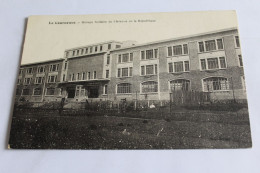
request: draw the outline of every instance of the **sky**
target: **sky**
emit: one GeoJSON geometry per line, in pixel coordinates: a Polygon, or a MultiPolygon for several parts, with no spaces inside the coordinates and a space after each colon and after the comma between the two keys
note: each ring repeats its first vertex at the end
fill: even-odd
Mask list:
{"type": "Polygon", "coordinates": [[[30,16],[28,20],[22,58],[22,64],[30,63],[49,60],[63,58],[65,49],[103,42],[111,40],[121,41],[134,40],[139,44],[184,36],[192,35],[207,32],[229,28],[238,27],[236,13],[235,11],[205,11],[203,12],[188,12],[166,13],[152,13],[130,14],[114,14],[92,15],[48,16],[30,16]]]}

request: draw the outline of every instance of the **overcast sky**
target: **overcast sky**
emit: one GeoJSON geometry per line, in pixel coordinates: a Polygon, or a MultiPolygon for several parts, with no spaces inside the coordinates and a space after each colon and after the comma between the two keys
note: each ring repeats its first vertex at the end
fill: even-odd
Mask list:
{"type": "Polygon", "coordinates": [[[22,64],[42,61],[60,58],[63,58],[65,49],[112,40],[120,41],[133,40],[137,41],[139,43],[143,43],[190,35],[217,30],[234,27],[238,26],[235,11],[209,11],[207,12],[195,12],[161,13],[134,14],[106,15],[92,15],[70,16],[36,16],[30,17],[27,27],[25,42],[22,60],[22,64]],[[55,22],[74,22],[77,24],[55,24],[55,22]],[[138,22],[138,20],[146,20],[149,22],[138,22]],[[115,21],[124,21],[116,23],[115,21]]]}

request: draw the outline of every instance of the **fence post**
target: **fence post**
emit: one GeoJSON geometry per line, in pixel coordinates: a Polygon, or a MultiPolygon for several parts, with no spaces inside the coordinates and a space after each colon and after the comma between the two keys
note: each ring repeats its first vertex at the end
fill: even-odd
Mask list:
{"type": "Polygon", "coordinates": [[[170,116],[172,112],[172,93],[170,93],[170,116]]]}
{"type": "Polygon", "coordinates": [[[234,91],[233,80],[232,76],[231,78],[232,87],[233,99],[234,103],[236,103],[234,91]]]}
{"type": "Polygon", "coordinates": [[[118,103],[118,107],[117,105],[118,109],[118,113],[120,113],[119,105],[119,101],[118,103]]]}

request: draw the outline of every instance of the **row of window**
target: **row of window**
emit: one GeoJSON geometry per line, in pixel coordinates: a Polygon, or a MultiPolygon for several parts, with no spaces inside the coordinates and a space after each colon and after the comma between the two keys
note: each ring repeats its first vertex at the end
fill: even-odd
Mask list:
{"type": "Polygon", "coordinates": [[[222,50],[224,49],[223,40],[224,39],[216,39],[212,40],[202,41],[198,42],[199,50],[199,52],[205,52],[217,50],[222,50]]]}
{"type": "MultiPolygon", "coordinates": [[[[211,78],[206,78],[202,80],[203,84],[203,91],[205,92],[222,91],[226,91],[230,89],[229,82],[230,81],[226,78],[222,77],[209,77],[211,78]]],[[[190,90],[190,80],[182,79],[176,79],[178,80],[173,80],[169,82],[169,89],[171,92],[181,90],[186,91],[190,90]]],[[[158,82],[154,81],[149,81],[141,83],[141,93],[154,93],[158,92],[158,82]]],[[[122,83],[117,85],[116,90],[117,94],[130,94],[133,92],[132,89],[132,85],[129,83],[122,83]]],[[[46,92],[45,95],[54,95],[55,93],[55,88],[46,88],[46,92]]],[[[42,95],[42,88],[35,88],[33,91],[33,95],[42,95]]],[[[23,89],[22,94],[23,95],[28,95],[30,94],[30,90],[28,89],[23,89]]],[[[108,85],[104,85],[104,94],[108,94],[108,85]]],[[[244,88],[244,76],[242,76],[242,82],[244,88]]]]}
{"type": "MultiPolygon", "coordinates": [[[[50,72],[54,72],[59,70],[59,64],[52,64],[51,66],[50,64],[49,71],[50,72]]],[[[44,73],[46,68],[46,66],[41,66],[37,67],[37,73],[44,73]]],[[[26,74],[33,74],[33,68],[31,67],[32,68],[27,68],[26,70],[26,74]]],[[[19,74],[20,75],[24,74],[23,73],[23,69],[20,69],[19,74]]]]}
{"type": "MultiPolygon", "coordinates": [[[[226,61],[225,57],[216,57],[212,58],[206,58],[200,59],[200,69],[202,70],[206,70],[223,69],[227,68],[226,61]]],[[[190,70],[190,65],[189,61],[178,61],[176,62],[172,62],[168,63],[168,72],[171,73],[189,72],[190,70]]],[[[76,76],[72,73],[69,78],[70,80],[71,81],[96,79],[96,71],[94,71],[91,76],[91,72],[85,73],[87,72],[77,73],[76,76]]],[[[158,73],[157,70],[157,64],[152,64],[154,65],[142,65],[141,68],[141,76],[150,75],[155,75],[158,73]]],[[[125,77],[132,77],[133,75],[133,67],[126,67],[124,68],[118,68],[117,71],[117,76],[118,78],[125,77]]],[[[55,83],[57,80],[57,75],[49,75],[48,78],[47,82],[50,83],[55,83]]],[[[39,84],[43,83],[44,79],[44,77],[37,77],[36,76],[34,84],[39,84]]],[[[24,78],[24,85],[28,85],[32,82],[32,78],[24,78]]],[[[243,66],[242,56],[238,55],[239,62],[239,66],[243,66]]],[[[109,78],[109,70],[106,70],[105,74],[105,78],[109,78]]],[[[22,83],[22,81],[19,77],[18,81],[18,85],[22,83]]],[[[66,75],[64,73],[63,77],[63,81],[67,80],[66,79],[66,75]]]]}
{"type": "Polygon", "coordinates": [[[225,57],[216,57],[214,58],[210,58],[200,59],[201,69],[202,70],[207,70],[218,69],[222,69],[226,68],[226,62],[225,57]]]}
{"type": "MultiPolygon", "coordinates": [[[[225,57],[216,57],[212,58],[206,58],[200,59],[200,69],[202,70],[206,70],[223,69],[227,68],[226,60],[225,57]]],[[[190,70],[190,62],[188,61],[175,61],[177,62],[172,62],[168,63],[168,72],[171,73],[189,72],[190,70]]],[[[157,73],[157,64],[152,64],[154,65],[142,65],[141,68],[141,76],[150,75],[156,75],[157,73]]],[[[129,68],[118,68],[117,78],[118,77],[128,77],[132,76],[132,67],[127,67],[129,68]]],[[[243,66],[242,58],[240,54],[238,57],[239,59],[239,66],[243,66]]]]}
{"type": "MultiPolygon", "coordinates": [[[[198,44],[198,48],[200,53],[205,52],[213,51],[218,50],[223,50],[224,48],[223,39],[221,38],[217,39],[215,39],[203,41],[199,41],[198,44]]],[[[188,50],[188,44],[184,44],[180,45],[176,45],[167,47],[167,53],[168,57],[171,56],[187,55],[189,53],[188,50]]],[[[155,59],[158,58],[158,49],[148,49],[150,50],[145,50],[141,51],[141,60],[155,59]]],[[[132,62],[133,60],[133,53],[127,53],[123,54],[118,54],[118,63],[132,62]]],[[[239,37],[237,36],[235,36],[235,43],[236,47],[240,47],[239,37]]]]}
{"type": "MultiPolygon", "coordinates": [[[[47,84],[48,83],[53,83],[57,82],[57,75],[52,75],[48,76],[47,84]]],[[[40,84],[44,83],[44,77],[36,77],[34,83],[35,84],[40,84]]],[[[24,78],[24,82],[23,83],[24,85],[28,85],[32,83],[32,78],[24,78]]],[[[22,82],[22,80],[20,79],[18,79],[18,84],[21,84],[22,82]]]]}
{"type": "Polygon", "coordinates": [[[141,60],[155,59],[159,57],[158,54],[158,49],[148,49],[150,50],[141,51],[141,60]]]}
{"type": "MultiPolygon", "coordinates": [[[[69,75],[69,80],[72,81],[87,80],[93,79],[97,79],[97,75],[96,71],[93,71],[92,75],[91,72],[87,72],[86,74],[86,72],[78,73],[75,75],[74,73],[69,75]]],[[[106,70],[106,76],[108,79],[109,75],[109,70],[106,70]]],[[[63,81],[67,80],[65,78],[65,74],[63,77],[63,81]]]]}
{"type": "MultiPolygon", "coordinates": [[[[206,78],[202,80],[203,84],[203,91],[206,92],[221,91],[225,91],[229,90],[229,81],[227,78],[221,77],[209,77],[211,78],[206,78]]],[[[173,80],[169,82],[169,87],[170,91],[174,91],[181,90],[187,91],[190,90],[190,80],[182,79],[176,79],[178,80],[173,80]]],[[[141,83],[141,93],[154,93],[158,92],[158,82],[154,81],[149,81],[141,83]]],[[[129,83],[120,83],[122,84],[118,84],[116,88],[116,93],[119,94],[129,94],[133,93],[132,89],[132,85],[129,83]]],[[[104,94],[107,94],[107,85],[104,85],[104,94]]]]}
{"type": "MultiPolygon", "coordinates": [[[[93,46],[79,49],[71,51],[72,52],[72,56],[76,56],[89,54],[98,52],[102,52],[103,50],[103,45],[96,45],[98,46],[93,46]]],[[[107,49],[110,50],[112,48],[110,43],[109,45],[108,43],[108,45],[107,49]]],[[[69,51],[66,52],[66,57],[69,57],[69,51]]],[[[120,48],[122,46],[120,45],[116,45],[116,48],[120,48]]]]}
{"type": "Polygon", "coordinates": [[[188,54],[188,45],[186,44],[182,44],[184,45],[177,45],[169,47],[168,48],[168,56],[184,55],[186,55],[188,54]]]}
{"type": "Polygon", "coordinates": [[[130,77],[134,74],[132,74],[132,69],[134,68],[130,67],[125,67],[127,68],[118,68],[117,73],[117,77],[120,77],[118,78],[123,77],[130,77]]]}
{"type": "Polygon", "coordinates": [[[172,62],[168,63],[169,72],[172,73],[186,72],[190,71],[189,62],[190,61],[179,61],[177,62],[172,62]]]}
{"type": "MultiPolygon", "coordinates": [[[[51,96],[55,95],[55,88],[46,88],[46,90],[45,95],[47,96],[51,96]]],[[[42,94],[42,88],[34,88],[33,91],[32,95],[37,96],[43,95],[42,94]]],[[[26,88],[27,89],[23,89],[21,95],[30,95],[30,89],[26,88]]],[[[17,89],[16,94],[19,95],[19,90],[18,91],[17,89]]]]}

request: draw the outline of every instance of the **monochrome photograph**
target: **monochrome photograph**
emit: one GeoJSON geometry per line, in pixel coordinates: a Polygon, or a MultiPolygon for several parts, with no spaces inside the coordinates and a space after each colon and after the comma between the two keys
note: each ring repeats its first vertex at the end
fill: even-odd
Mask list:
{"type": "Polygon", "coordinates": [[[241,40],[239,36],[239,28],[235,11],[207,11],[201,12],[118,14],[55,16],[28,16],[21,61],[17,76],[17,84],[13,104],[13,112],[8,149],[104,149],[108,150],[127,149],[212,149],[235,148],[251,148],[252,146],[244,70],[241,49],[241,40]]]}

